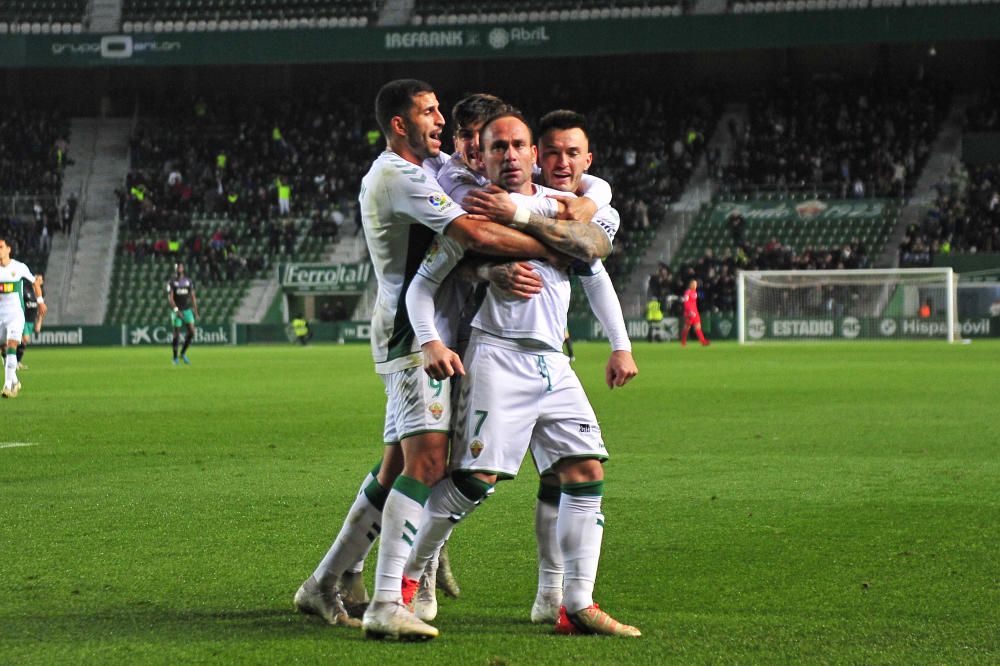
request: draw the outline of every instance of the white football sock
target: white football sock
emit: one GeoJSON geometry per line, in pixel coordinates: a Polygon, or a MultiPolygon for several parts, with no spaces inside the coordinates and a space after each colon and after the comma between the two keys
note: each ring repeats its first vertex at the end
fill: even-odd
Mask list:
{"type": "Polygon", "coordinates": [[[430,487],[414,479],[400,475],[395,482],[383,509],[382,533],[378,553],[373,600],[377,602],[393,602],[401,599],[401,590],[403,571],[420,528],[424,506],[431,491],[430,487]]]}
{"type": "MultiPolygon", "coordinates": [[[[320,582],[322,587],[328,587],[336,583],[337,579],[351,566],[357,563],[359,557],[363,559],[380,533],[382,520],[382,510],[371,500],[366,492],[362,491],[356,498],[346,517],[337,537],[313,574],[316,580],[320,582]]],[[[376,484],[376,488],[376,500],[380,494],[385,492],[376,484]]]]}
{"type": "Polygon", "coordinates": [[[436,559],[441,547],[449,537],[454,527],[461,519],[475,508],[478,502],[471,500],[458,490],[451,478],[446,478],[435,485],[424,509],[422,525],[405,568],[405,575],[410,578],[418,579],[427,568],[430,562],[436,559]]]}
{"type": "Polygon", "coordinates": [[[593,604],[593,592],[600,556],[604,527],[604,517],[601,511],[601,495],[578,496],[562,493],[559,506],[557,530],[565,568],[563,603],[569,613],[579,612],[593,604]]]}
{"type": "MultiPolygon", "coordinates": [[[[371,548],[374,544],[374,541],[370,541],[368,547],[360,557],[357,562],[348,567],[345,571],[356,574],[363,571],[365,561],[371,548]]],[[[369,472],[359,489],[358,495],[364,494],[365,489],[373,482],[376,482],[376,476],[371,472],[369,472]]]]}
{"type": "Polygon", "coordinates": [[[536,504],[535,521],[535,527],[538,557],[538,592],[561,591],[563,586],[564,568],[562,552],[560,547],[557,529],[559,513],[559,504],[538,499],[536,504]]]}

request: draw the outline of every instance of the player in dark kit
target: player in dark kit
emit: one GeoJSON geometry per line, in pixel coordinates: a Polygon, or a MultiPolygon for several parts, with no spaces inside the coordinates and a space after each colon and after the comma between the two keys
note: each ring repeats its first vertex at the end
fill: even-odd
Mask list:
{"type": "Polygon", "coordinates": [[[167,283],[168,300],[171,308],[171,321],[173,328],[172,348],[173,352],[173,364],[178,365],[178,349],[181,327],[185,325],[187,330],[180,356],[186,365],[191,363],[186,354],[195,333],[195,322],[199,316],[194,281],[185,275],[183,263],[176,263],[175,268],[175,277],[167,283]]]}
{"type": "Polygon", "coordinates": [[[26,347],[30,341],[30,337],[35,331],[40,331],[46,312],[46,306],[44,301],[43,274],[38,272],[35,276],[35,282],[43,296],[36,296],[34,288],[27,280],[23,278],[23,287],[25,324],[22,339],[16,350],[17,370],[25,370],[29,367],[22,362],[26,347]]]}

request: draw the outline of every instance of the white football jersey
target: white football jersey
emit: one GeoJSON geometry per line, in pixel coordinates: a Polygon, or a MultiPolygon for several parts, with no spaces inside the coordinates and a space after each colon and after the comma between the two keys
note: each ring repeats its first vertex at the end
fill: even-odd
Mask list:
{"type": "MultiPolygon", "coordinates": [[[[540,275],[543,285],[541,292],[528,300],[506,293],[491,283],[484,300],[472,322],[473,328],[510,341],[517,346],[561,350],[566,326],[571,289],[569,273],[541,260],[531,260],[529,262],[540,275]]],[[[535,185],[531,196],[512,193],[511,198],[518,204],[546,217],[554,218],[558,213],[558,204],[547,195],[565,195],[565,193],[535,185]]]]}
{"type": "Polygon", "coordinates": [[[34,284],[35,278],[26,265],[19,261],[11,259],[7,266],[0,266],[0,313],[5,320],[7,315],[23,315],[24,309],[23,285],[22,278],[26,278],[30,283],[34,284]]]}
{"type": "Polygon", "coordinates": [[[464,197],[471,191],[482,189],[489,185],[488,178],[472,170],[465,162],[460,154],[456,153],[446,162],[440,168],[437,173],[437,179],[442,188],[454,201],[461,203],[464,197]]]}
{"type": "Polygon", "coordinates": [[[420,365],[419,350],[405,309],[405,291],[436,235],[443,234],[450,222],[466,213],[440,187],[431,171],[407,161],[392,151],[383,151],[363,179],[359,197],[361,215],[367,244],[378,283],[378,293],[372,316],[371,344],[377,372],[385,374],[420,365]]]}

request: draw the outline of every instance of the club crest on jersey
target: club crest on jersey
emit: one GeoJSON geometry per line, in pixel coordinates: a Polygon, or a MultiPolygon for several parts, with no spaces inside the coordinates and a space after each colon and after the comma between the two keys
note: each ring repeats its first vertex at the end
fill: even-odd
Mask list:
{"type": "Polygon", "coordinates": [[[434,208],[442,212],[447,210],[452,207],[453,202],[444,192],[435,192],[428,195],[428,203],[434,208]]]}
{"type": "Polygon", "coordinates": [[[428,410],[436,421],[440,419],[444,411],[443,405],[439,402],[435,402],[428,406],[428,410]]]}
{"type": "Polygon", "coordinates": [[[474,458],[478,458],[481,453],[485,448],[485,444],[479,439],[474,439],[470,445],[470,450],[474,458]]]}

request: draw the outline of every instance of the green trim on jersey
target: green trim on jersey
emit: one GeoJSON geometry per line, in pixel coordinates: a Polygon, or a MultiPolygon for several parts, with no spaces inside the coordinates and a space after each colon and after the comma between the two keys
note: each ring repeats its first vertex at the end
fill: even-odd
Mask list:
{"type": "Polygon", "coordinates": [[[410,226],[410,231],[407,247],[407,255],[403,273],[404,279],[399,295],[392,331],[387,343],[387,350],[386,361],[391,361],[415,353],[412,348],[415,335],[410,322],[406,305],[406,292],[434,239],[436,234],[432,229],[420,224],[415,224],[410,226]]]}
{"type": "MultiPolygon", "coordinates": [[[[449,429],[425,429],[411,432],[403,434],[399,441],[412,437],[420,435],[432,433],[443,433],[447,434],[453,432],[449,429]]],[[[394,444],[399,444],[399,442],[392,443],[386,443],[387,445],[394,444]]]]}

